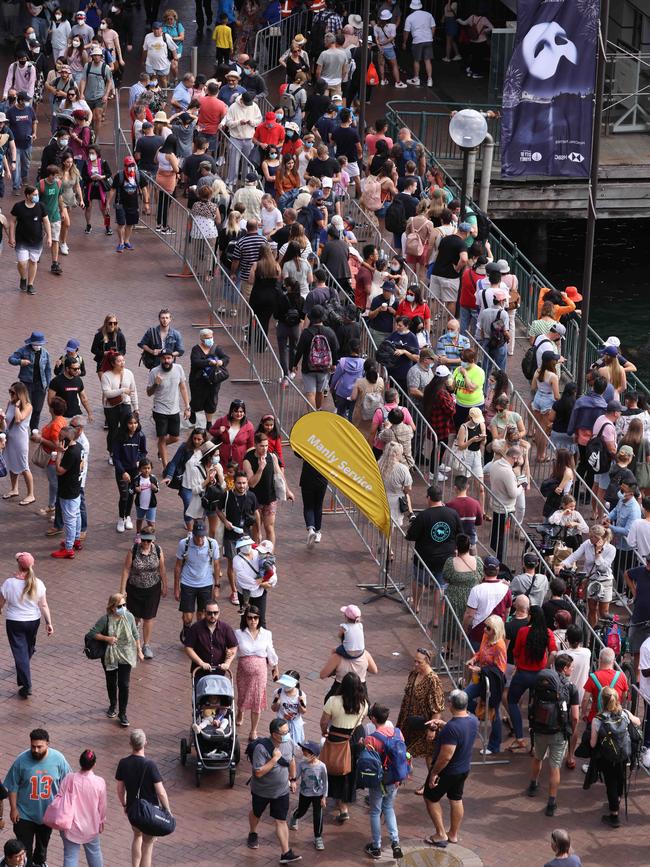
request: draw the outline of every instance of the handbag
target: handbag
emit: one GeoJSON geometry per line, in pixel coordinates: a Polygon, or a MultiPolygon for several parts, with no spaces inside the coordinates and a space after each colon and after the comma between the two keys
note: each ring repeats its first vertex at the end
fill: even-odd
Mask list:
{"type": "Polygon", "coordinates": [[[351,741],[352,735],[362,720],[366,712],[362,712],[349,734],[336,733],[335,736],[341,740],[333,741],[329,740],[329,733],[322,747],[320,755],[320,759],[326,766],[329,776],[344,776],[348,774],[352,771],[352,758],[351,741]]]}
{"type": "Polygon", "coordinates": [[[72,791],[72,786],[67,786],[64,791],[59,791],[54,797],[48,806],[43,816],[42,823],[53,830],[64,832],[70,830],[72,826],[74,815],[74,809],[72,791]]]}
{"type": "Polygon", "coordinates": [[[410,511],[407,498],[406,496],[400,496],[398,500],[398,505],[400,513],[407,513],[410,511]]]}
{"type": "Polygon", "coordinates": [[[647,450],[645,440],[642,439],[637,460],[635,475],[639,488],[650,488],[650,463],[647,462],[647,450]]]}
{"type": "MultiPolygon", "coordinates": [[[[107,643],[97,639],[89,631],[84,638],[84,653],[88,659],[103,659],[107,648],[107,643]]],[[[108,616],[106,615],[103,620],[101,628],[103,630],[108,629],[108,616]]],[[[106,632],[102,632],[102,634],[107,634],[106,632]]]]}
{"type": "Polygon", "coordinates": [[[287,500],[286,481],[278,466],[274,473],[273,479],[276,499],[283,502],[287,500]]]}
{"type": "Polygon", "coordinates": [[[145,762],[145,767],[141,778],[136,797],[127,809],[127,817],[131,825],[145,834],[151,836],[167,836],[175,831],[176,823],[175,817],[167,810],[158,804],[154,804],[140,797],[142,783],[149,768],[149,764],[145,762]]]}
{"type": "Polygon", "coordinates": [[[45,449],[41,443],[39,443],[36,448],[31,459],[32,464],[40,468],[46,468],[50,462],[51,456],[45,449]]]}
{"type": "MultiPolygon", "coordinates": [[[[119,406],[123,401],[123,395],[121,392],[119,395],[112,397],[106,398],[107,406],[112,407],[119,406]]],[[[119,384],[119,388],[121,388],[123,379],[121,374],[119,384]]]]}

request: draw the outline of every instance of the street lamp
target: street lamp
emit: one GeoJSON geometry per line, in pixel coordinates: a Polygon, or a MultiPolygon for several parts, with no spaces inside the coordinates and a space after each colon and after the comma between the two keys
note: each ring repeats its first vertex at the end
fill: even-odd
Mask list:
{"type": "Polygon", "coordinates": [[[478,111],[471,109],[463,109],[452,116],[449,127],[450,138],[463,150],[463,168],[461,192],[461,221],[465,220],[469,165],[469,153],[482,144],[487,135],[488,127],[486,118],[478,111]]]}

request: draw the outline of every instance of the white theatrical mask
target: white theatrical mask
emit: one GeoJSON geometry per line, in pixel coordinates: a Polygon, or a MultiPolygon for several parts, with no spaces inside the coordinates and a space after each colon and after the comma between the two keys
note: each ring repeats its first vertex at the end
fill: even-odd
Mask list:
{"type": "Polygon", "coordinates": [[[576,46],[568,37],[565,30],[555,21],[545,22],[533,26],[523,39],[522,46],[522,53],[529,72],[533,77],[543,80],[551,79],[554,75],[563,56],[575,66],[578,58],[576,46]]]}

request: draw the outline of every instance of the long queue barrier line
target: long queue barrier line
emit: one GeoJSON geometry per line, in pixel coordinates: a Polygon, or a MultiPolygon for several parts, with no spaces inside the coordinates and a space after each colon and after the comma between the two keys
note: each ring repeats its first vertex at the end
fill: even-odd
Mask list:
{"type": "Polygon", "coordinates": [[[276,23],[260,29],[256,32],[253,55],[257,61],[259,75],[265,75],[280,67],[280,58],[290,47],[292,41],[296,35],[306,32],[309,20],[309,13],[306,9],[292,14],[276,23]]]}

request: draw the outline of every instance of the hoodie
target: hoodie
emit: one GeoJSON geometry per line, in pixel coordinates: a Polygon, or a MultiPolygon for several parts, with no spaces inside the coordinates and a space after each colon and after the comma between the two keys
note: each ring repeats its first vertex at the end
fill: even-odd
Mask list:
{"type": "Polygon", "coordinates": [[[590,392],[577,399],[572,410],[571,416],[567,428],[567,433],[572,436],[577,430],[582,429],[591,431],[597,418],[604,413],[607,405],[606,401],[602,396],[596,395],[594,392],[590,392]]]}
{"type": "Polygon", "coordinates": [[[363,374],[364,359],[357,357],[343,357],[338,362],[331,381],[331,387],[337,396],[343,398],[349,398],[355,383],[363,374]]]}

